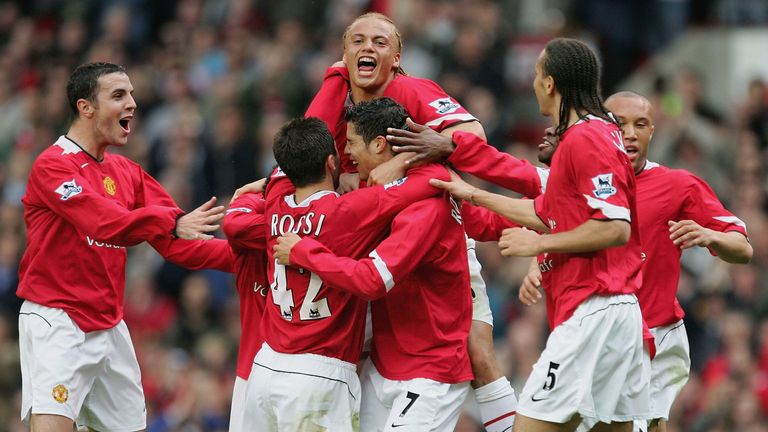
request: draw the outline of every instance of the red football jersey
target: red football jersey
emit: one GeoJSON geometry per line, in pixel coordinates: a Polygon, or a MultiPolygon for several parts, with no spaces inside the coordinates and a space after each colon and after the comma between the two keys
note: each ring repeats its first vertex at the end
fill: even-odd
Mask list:
{"type": "Polygon", "coordinates": [[[631,223],[631,236],[627,245],[583,253],[547,253],[539,257],[543,285],[547,291],[548,317],[551,329],[568,319],[579,304],[592,295],[612,295],[626,293],[636,293],[640,285],[641,252],[635,201],[635,179],[633,169],[624,149],[621,133],[617,126],[592,115],[570,127],[563,135],[553,159],[546,192],[534,200],[536,211],[543,222],[549,226],[552,234],[572,230],[591,219],[606,220],[625,220],[631,223]]]}
{"type": "Polygon", "coordinates": [[[267,189],[266,220],[270,290],[261,329],[266,342],[276,351],[286,353],[313,353],[356,363],[362,350],[367,302],[363,298],[336,288],[331,288],[317,275],[302,268],[286,267],[275,262],[272,250],[277,238],[287,232],[293,232],[301,236],[319,239],[338,255],[360,258],[365,256],[383,239],[394,215],[412,203],[441,193],[427,183],[432,178],[449,179],[448,173],[444,166],[432,164],[410,170],[407,177],[387,185],[365,188],[339,196],[330,190],[317,192],[300,203],[295,202],[292,185],[282,173],[275,174],[267,189]]]}
{"type": "Polygon", "coordinates": [[[171,238],[176,216],[182,212],[160,185],[137,164],[120,155],[105,153],[103,161],[99,162],[66,137],[61,137],[38,156],[30,172],[26,193],[23,199],[27,232],[27,247],[20,264],[17,296],[50,307],[63,309],[84,332],[113,328],[122,319],[124,302],[126,247],[148,241],[164,256],[179,264],[192,268],[216,268],[231,272],[232,254],[225,241],[195,241],[175,240],[171,238]]]}
{"type": "MultiPolygon", "coordinates": [[[[392,98],[406,109],[413,121],[430,127],[436,131],[440,131],[458,123],[477,120],[455,100],[446,94],[442,88],[431,80],[398,74],[389,84],[385,90],[383,96],[392,98]]],[[[357,170],[344,152],[346,144],[346,124],[344,120],[345,106],[351,106],[352,102],[349,96],[349,77],[346,67],[332,67],[327,70],[322,86],[306,111],[305,117],[319,117],[326,123],[334,138],[339,155],[342,161],[343,172],[354,172],[357,170]]]]}
{"type": "Polygon", "coordinates": [[[670,169],[649,161],[637,176],[637,200],[640,231],[640,241],[645,259],[642,287],[638,295],[643,314],[650,327],[669,325],[683,318],[684,313],[676,297],[679,279],[681,250],[669,238],[668,221],[692,220],[704,227],[721,232],[736,231],[746,236],[746,225],[729,211],[725,209],[709,186],[695,175],[683,170],[670,169]]]}
{"type": "Polygon", "coordinates": [[[236,375],[247,380],[250,373],[255,355],[264,341],[260,331],[260,323],[263,315],[268,289],[266,241],[264,226],[265,202],[261,194],[248,193],[242,195],[231,202],[223,221],[223,229],[234,254],[234,270],[240,305],[240,313],[241,331],[236,375]]]}
{"type": "Polygon", "coordinates": [[[536,167],[527,160],[518,159],[506,152],[502,152],[490,145],[483,139],[471,133],[462,131],[456,131],[451,135],[456,148],[447,160],[458,170],[472,175],[523,195],[533,199],[545,191],[549,168],[536,167]]]}
{"type": "Polygon", "coordinates": [[[381,375],[390,380],[404,380],[426,378],[446,383],[457,383],[473,379],[467,348],[467,341],[472,317],[472,309],[465,236],[458,207],[448,195],[419,201],[399,213],[392,223],[391,233],[367,258],[359,260],[337,256],[317,241],[307,240],[298,243],[291,252],[291,261],[314,271],[331,285],[379,299],[372,303],[373,336],[371,348],[372,359],[381,375]]]}

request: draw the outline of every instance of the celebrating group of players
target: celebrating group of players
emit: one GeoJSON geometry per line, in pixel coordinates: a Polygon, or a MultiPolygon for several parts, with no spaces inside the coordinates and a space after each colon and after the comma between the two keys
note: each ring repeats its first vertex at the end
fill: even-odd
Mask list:
{"type": "Polygon", "coordinates": [[[29,419],[33,431],[70,431],[75,424],[95,430],[132,431],[147,427],[138,363],[122,317],[126,247],[146,240],[167,259],[191,268],[215,268],[235,273],[241,305],[242,334],[230,424],[231,431],[452,431],[471,387],[487,431],[663,430],[673,400],[687,380],[690,363],[682,310],[676,299],[680,250],[701,245],[728,262],[748,262],[753,254],[742,222],[726,210],[704,182],[687,172],[667,168],[646,160],[653,129],[653,110],[647,99],[633,92],[619,92],[603,102],[599,94],[600,69],[593,50],[575,39],[550,40],[536,63],[533,86],[541,113],[554,121],[539,149],[539,159],[550,168],[540,168],[489,146],[479,122],[434,82],[406,75],[400,66],[401,37],[392,20],[373,12],[357,18],[344,32],[344,60],[328,69],[323,84],[304,117],[286,123],[274,138],[275,170],[268,179],[241,188],[226,211],[212,200],[185,215],[155,180],[127,158],[105,152],[109,145],[125,146],[136,107],[126,70],[107,63],[90,63],[75,70],[66,87],[74,120],[69,131],[36,159],[23,201],[29,241],[21,265],[18,295],[25,299],[19,317],[23,392],[22,418],[29,419]],[[536,257],[520,291],[521,302],[535,304],[544,288],[551,334],[518,399],[493,356],[491,313],[473,241],[498,241],[502,255],[536,257]],[[526,196],[516,200],[474,188],[448,169],[445,164],[526,196]],[[227,240],[210,239],[221,218],[227,240]]]}

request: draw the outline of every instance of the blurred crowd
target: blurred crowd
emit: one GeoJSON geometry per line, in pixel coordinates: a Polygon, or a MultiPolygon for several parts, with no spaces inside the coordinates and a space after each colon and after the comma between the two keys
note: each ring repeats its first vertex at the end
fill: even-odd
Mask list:
{"type": "MultiPolygon", "coordinates": [[[[182,208],[191,210],[214,194],[225,204],[236,187],[266,174],[272,165],[271,136],[288,119],[302,114],[319,85],[325,68],[341,58],[341,33],[354,17],[372,8],[393,17],[404,37],[403,65],[407,73],[434,79],[481,120],[492,145],[533,161],[544,127],[531,88],[534,61],[546,42],[555,35],[578,37],[599,47],[605,58],[605,91],[618,90],[621,79],[689,25],[765,25],[768,20],[768,2],[741,0],[676,1],[526,0],[206,0],[37,0],[0,3],[0,429],[25,430],[18,420],[21,387],[17,339],[17,269],[25,244],[22,198],[31,163],[68,125],[65,85],[69,73],[81,62],[101,60],[126,65],[139,107],[128,146],[119,151],[140,163],[163,184],[182,208]],[[596,12],[611,9],[615,20],[598,20],[596,12]]],[[[706,179],[729,209],[746,222],[755,254],[752,264],[737,267],[713,259],[704,249],[685,254],[679,293],[691,341],[692,377],[673,408],[669,431],[723,431],[768,432],[768,216],[766,164],[768,160],[768,75],[745,82],[747,98],[729,103],[727,112],[718,111],[706,100],[703,71],[684,67],[674,76],[659,75],[650,98],[656,107],[656,127],[649,159],[671,166],[687,169],[706,179]]],[[[142,370],[147,403],[149,431],[225,431],[227,426],[240,328],[237,297],[232,276],[212,271],[190,272],[165,262],[147,245],[129,249],[125,318],[133,337],[142,370]]],[[[543,304],[526,308],[516,298],[528,261],[502,258],[492,243],[479,249],[494,313],[496,345],[505,372],[519,391],[542,347],[548,332],[543,304]]],[[[470,405],[456,430],[481,431],[470,405]]]]}

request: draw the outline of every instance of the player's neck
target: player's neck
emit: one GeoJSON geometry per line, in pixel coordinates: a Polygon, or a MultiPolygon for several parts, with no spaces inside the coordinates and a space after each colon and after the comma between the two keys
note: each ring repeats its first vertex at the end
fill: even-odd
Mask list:
{"type": "Polygon", "coordinates": [[[379,86],[374,89],[367,89],[360,87],[351,84],[351,89],[350,87],[352,102],[355,104],[366,101],[369,101],[383,96],[388,86],[397,75],[393,72],[386,82],[382,85],[379,86]]]}
{"type": "Polygon", "coordinates": [[[384,92],[385,87],[380,87],[374,92],[369,92],[362,88],[356,87],[351,88],[351,93],[352,103],[357,104],[363,102],[372,100],[382,96],[384,92]]]}
{"type": "Polygon", "coordinates": [[[295,194],[295,200],[297,204],[302,202],[314,194],[321,191],[334,191],[333,179],[326,178],[323,181],[316,183],[297,188],[295,194]]]}
{"type": "Polygon", "coordinates": [[[571,109],[569,112],[568,123],[567,127],[569,127],[581,120],[581,116],[579,114],[575,109],[571,109]]]}
{"type": "Polygon", "coordinates": [[[108,145],[105,143],[101,145],[92,132],[91,128],[79,121],[72,124],[66,135],[67,138],[72,141],[80,147],[92,157],[99,161],[103,160],[105,151],[108,145]]]}

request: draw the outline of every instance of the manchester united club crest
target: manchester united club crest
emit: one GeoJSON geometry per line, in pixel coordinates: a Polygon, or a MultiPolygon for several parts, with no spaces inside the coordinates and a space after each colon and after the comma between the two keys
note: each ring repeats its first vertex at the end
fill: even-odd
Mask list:
{"type": "Polygon", "coordinates": [[[109,195],[114,196],[116,192],[116,185],[114,181],[108,176],[106,177],[105,177],[103,181],[103,185],[105,190],[109,195]]]}
{"type": "Polygon", "coordinates": [[[62,384],[58,384],[53,388],[52,393],[53,399],[59,403],[65,403],[68,399],[69,390],[62,384]]]}

